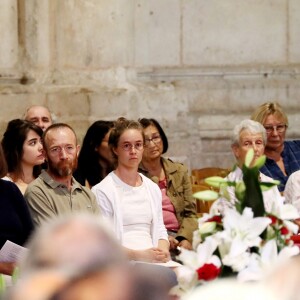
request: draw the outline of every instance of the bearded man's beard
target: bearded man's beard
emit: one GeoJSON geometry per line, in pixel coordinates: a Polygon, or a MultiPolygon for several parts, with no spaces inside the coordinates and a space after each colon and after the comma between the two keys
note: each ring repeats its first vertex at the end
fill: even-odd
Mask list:
{"type": "Polygon", "coordinates": [[[64,177],[72,175],[77,168],[78,160],[78,158],[77,157],[72,160],[73,161],[68,160],[60,161],[59,163],[55,164],[49,160],[48,163],[48,167],[49,171],[58,177],[64,177]]]}

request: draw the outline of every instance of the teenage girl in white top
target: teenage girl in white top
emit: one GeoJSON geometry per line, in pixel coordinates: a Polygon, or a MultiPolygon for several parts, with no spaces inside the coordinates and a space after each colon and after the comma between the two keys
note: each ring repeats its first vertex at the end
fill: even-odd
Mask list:
{"type": "Polygon", "coordinates": [[[161,193],[157,185],[149,179],[138,172],[138,167],[141,161],[144,149],[144,138],[142,126],[137,122],[128,120],[124,118],[120,118],[116,122],[109,136],[109,144],[116,162],[116,169],[112,172],[99,183],[92,188],[101,209],[102,214],[112,219],[115,233],[121,242],[130,260],[158,263],[164,263],[170,261],[169,245],[167,232],[163,222],[162,211],[162,202],[161,193]]]}

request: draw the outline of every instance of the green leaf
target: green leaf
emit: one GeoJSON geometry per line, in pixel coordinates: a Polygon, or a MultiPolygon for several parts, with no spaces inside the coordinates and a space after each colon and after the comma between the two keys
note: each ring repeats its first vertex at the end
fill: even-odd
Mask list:
{"type": "Polygon", "coordinates": [[[206,183],[211,186],[216,188],[220,188],[221,183],[222,185],[227,183],[227,179],[224,178],[219,176],[211,176],[213,177],[209,177],[204,180],[205,182],[206,183]]]}
{"type": "Polygon", "coordinates": [[[193,194],[193,197],[200,200],[209,201],[213,201],[217,199],[218,199],[219,195],[217,192],[210,190],[204,190],[206,191],[195,192],[197,193],[193,194]]]}
{"type": "Polygon", "coordinates": [[[272,226],[268,226],[267,229],[266,239],[269,240],[276,238],[276,232],[272,226]]]}
{"type": "Polygon", "coordinates": [[[254,156],[254,149],[252,148],[250,149],[249,149],[246,155],[245,160],[245,166],[249,168],[253,160],[254,156]]]}
{"type": "Polygon", "coordinates": [[[239,182],[237,182],[235,190],[235,194],[238,200],[242,201],[244,199],[245,195],[246,186],[245,185],[243,181],[239,182]]]}
{"type": "Polygon", "coordinates": [[[244,164],[243,169],[243,180],[245,184],[246,187],[245,194],[241,203],[241,205],[242,211],[245,207],[249,207],[252,208],[255,217],[264,216],[265,212],[263,197],[260,185],[259,178],[259,172],[258,168],[247,168],[244,164]]]}
{"type": "Polygon", "coordinates": [[[271,182],[260,182],[260,186],[262,191],[266,191],[273,187],[274,186],[278,185],[281,183],[277,180],[275,180],[271,182]]]}

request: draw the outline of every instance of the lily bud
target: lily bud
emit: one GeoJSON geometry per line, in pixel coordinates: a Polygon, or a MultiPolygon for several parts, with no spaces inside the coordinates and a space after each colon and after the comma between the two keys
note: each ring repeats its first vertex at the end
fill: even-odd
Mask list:
{"type": "Polygon", "coordinates": [[[195,192],[197,193],[193,194],[193,197],[197,199],[208,201],[213,201],[217,199],[218,199],[219,196],[217,192],[210,190],[204,190],[206,191],[195,192]]]}
{"type": "Polygon", "coordinates": [[[265,164],[266,160],[266,156],[264,155],[263,155],[258,158],[257,159],[255,162],[254,167],[257,167],[259,169],[265,164]]]}
{"type": "Polygon", "coordinates": [[[246,155],[245,159],[245,163],[244,163],[246,167],[250,168],[252,162],[254,157],[254,149],[252,148],[250,149],[249,149],[246,155]]]}
{"type": "Polygon", "coordinates": [[[222,184],[222,185],[227,183],[227,179],[224,178],[219,176],[211,176],[213,177],[209,177],[204,180],[207,184],[213,187],[219,188],[221,184],[222,184]]]}
{"type": "Polygon", "coordinates": [[[199,231],[201,235],[207,234],[209,233],[213,233],[216,228],[217,223],[215,222],[207,222],[203,223],[199,228],[199,231]]]}

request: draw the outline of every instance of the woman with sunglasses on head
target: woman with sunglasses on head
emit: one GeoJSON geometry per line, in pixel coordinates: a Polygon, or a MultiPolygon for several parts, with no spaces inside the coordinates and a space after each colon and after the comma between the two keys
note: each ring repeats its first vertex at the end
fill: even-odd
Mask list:
{"type": "Polygon", "coordinates": [[[7,175],[4,179],[12,181],[16,184],[22,193],[24,194],[28,184],[38,177],[41,171],[41,166],[45,160],[42,142],[42,137],[43,133],[42,129],[33,123],[25,120],[15,119],[9,122],[6,130],[3,136],[2,145],[8,167],[8,171],[7,175]]]}
{"type": "Polygon", "coordinates": [[[168,231],[171,250],[176,250],[177,246],[191,250],[193,234],[197,227],[196,201],[192,196],[192,191],[191,184],[187,168],[183,165],[172,161],[162,156],[168,149],[168,140],[160,124],[154,119],[148,119],[144,118],[139,120],[144,129],[145,141],[145,148],[141,165],[140,166],[140,171],[157,183],[160,188],[162,195],[162,202],[164,223],[168,231]]]}
{"type": "Polygon", "coordinates": [[[288,120],[287,116],[280,105],[275,102],[269,102],[261,105],[255,110],[251,117],[252,120],[259,122],[265,127],[267,134],[267,141],[264,153],[267,158],[265,165],[259,170],[264,174],[272,178],[280,181],[278,188],[280,192],[283,192],[287,181],[290,175],[294,172],[300,169],[300,140],[286,141],[285,139],[286,131],[288,127],[288,120]]]}
{"type": "Polygon", "coordinates": [[[109,145],[116,163],[116,169],[107,176],[98,184],[93,187],[92,191],[95,195],[103,215],[113,220],[114,230],[118,238],[121,242],[130,260],[149,262],[162,263],[166,262],[170,260],[168,236],[162,217],[161,196],[159,188],[153,182],[143,175],[138,172],[138,167],[142,159],[144,148],[144,138],[142,126],[137,122],[123,118],[119,118],[110,133],[109,140],[109,145]]]}

